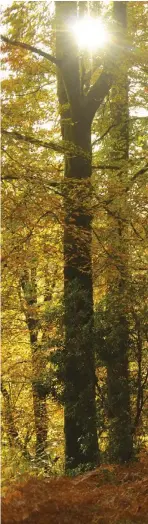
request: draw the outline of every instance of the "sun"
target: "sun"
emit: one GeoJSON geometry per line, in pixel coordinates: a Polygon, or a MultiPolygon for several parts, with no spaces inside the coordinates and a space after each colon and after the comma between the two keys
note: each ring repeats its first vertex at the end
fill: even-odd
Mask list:
{"type": "Polygon", "coordinates": [[[108,34],[106,29],[101,19],[97,18],[93,18],[89,16],[87,16],[82,19],[77,21],[73,26],[73,31],[75,35],[79,48],[83,49],[87,49],[91,51],[95,50],[99,48],[103,47],[108,40],[108,34]]]}

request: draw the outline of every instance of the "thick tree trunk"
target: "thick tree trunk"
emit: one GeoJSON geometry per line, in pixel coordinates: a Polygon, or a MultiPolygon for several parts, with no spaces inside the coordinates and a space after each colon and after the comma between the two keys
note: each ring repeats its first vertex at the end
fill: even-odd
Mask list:
{"type": "Polygon", "coordinates": [[[64,285],[65,307],[65,406],[66,468],[74,468],[82,464],[96,464],[98,460],[98,448],[96,424],[95,389],[95,368],[93,344],[93,299],[91,253],[91,189],[90,185],[91,165],[90,127],[84,119],[74,128],[73,141],[77,147],[82,148],[82,152],[75,157],[66,160],[65,179],[65,221],[64,244],[64,285]]]}
{"type": "Polygon", "coordinates": [[[111,114],[113,122],[116,126],[112,134],[111,159],[116,160],[121,163],[121,171],[114,182],[117,186],[121,195],[114,199],[113,208],[109,207],[113,217],[110,232],[110,247],[116,266],[116,271],[114,268],[114,279],[112,271],[108,278],[109,303],[107,307],[112,309],[112,324],[111,329],[114,333],[114,348],[112,348],[107,368],[108,376],[108,399],[110,420],[109,433],[109,449],[110,459],[119,462],[125,462],[130,460],[132,456],[132,426],[131,421],[130,398],[128,364],[129,332],[127,316],[128,306],[128,254],[127,241],[128,235],[126,219],[128,213],[127,208],[126,195],[124,192],[124,186],[127,169],[129,142],[128,122],[129,118],[128,107],[128,86],[127,65],[124,61],[124,51],[126,27],[126,2],[114,2],[114,17],[121,31],[119,39],[120,46],[123,46],[123,60],[119,66],[118,75],[112,91],[111,114]]]}

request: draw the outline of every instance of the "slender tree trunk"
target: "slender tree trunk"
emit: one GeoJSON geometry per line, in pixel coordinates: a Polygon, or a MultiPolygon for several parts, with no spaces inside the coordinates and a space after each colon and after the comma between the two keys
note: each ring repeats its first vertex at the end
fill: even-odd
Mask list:
{"type": "Polygon", "coordinates": [[[36,272],[36,268],[32,267],[30,271],[24,271],[21,281],[21,286],[24,294],[25,304],[24,312],[25,314],[29,332],[31,349],[32,357],[32,370],[33,374],[32,383],[33,405],[36,436],[36,458],[38,459],[42,458],[46,456],[47,434],[47,423],[46,400],[46,395],[42,387],[42,376],[44,372],[44,362],[43,355],[41,355],[41,349],[38,343],[38,336],[39,324],[37,316],[37,293],[36,272]]]}
{"type": "Polygon", "coordinates": [[[18,432],[16,428],[12,411],[10,396],[2,381],[1,386],[1,391],[3,395],[4,403],[4,414],[6,423],[7,431],[10,447],[12,447],[15,443],[16,445],[17,440],[19,437],[18,432]]]}
{"type": "Polygon", "coordinates": [[[22,454],[26,459],[30,459],[31,458],[29,453],[27,449],[27,446],[28,438],[25,438],[25,441],[23,442],[20,440],[19,433],[16,427],[14,414],[13,411],[10,394],[9,393],[4,384],[2,380],[1,382],[1,391],[3,396],[4,402],[4,414],[6,425],[6,429],[8,437],[10,447],[16,446],[22,454]]]}
{"type": "Polygon", "coordinates": [[[36,341],[34,346],[34,343],[32,340],[32,328],[30,325],[30,338],[32,353],[32,364],[33,374],[32,387],[33,401],[34,415],[36,435],[36,458],[39,459],[46,458],[47,434],[48,427],[47,420],[46,397],[46,393],[44,393],[42,386],[42,373],[44,373],[44,365],[41,357],[38,353],[38,349],[36,347],[36,341]]]}
{"type": "Polygon", "coordinates": [[[127,65],[124,59],[124,51],[126,27],[126,2],[114,2],[114,18],[118,26],[118,31],[121,31],[120,36],[117,40],[117,43],[123,46],[123,61],[120,62],[116,82],[112,90],[111,115],[113,122],[116,126],[112,135],[111,156],[112,160],[120,162],[121,166],[121,171],[114,182],[118,186],[119,194],[110,208],[113,217],[110,221],[110,247],[117,268],[108,276],[108,282],[109,302],[106,308],[112,310],[110,317],[112,324],[111,329],[114,333],[114,348],[112,346],[107,368],[108,378],[108,399],[110,423],[109,430],[109,449],[110,459],[119,462],[125,462],[131,459],[132,455],[132,426],[131,421],[130,398],[128,364],[129,332],[127,316],[128,306],[128,253],[127,240],[128,236],[127,225],[127,207],[126,196],[124,196],[124,182],[126,175],[128,158],[129,140],[128,123],[129,119],[128,104],[128,84],[127,65]]]}

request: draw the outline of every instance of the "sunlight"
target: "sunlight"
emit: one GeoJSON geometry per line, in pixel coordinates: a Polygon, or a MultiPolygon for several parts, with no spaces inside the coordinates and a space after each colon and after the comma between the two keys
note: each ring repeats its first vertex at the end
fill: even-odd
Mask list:
{"type": "Polygon", "coordinates": [[[98,18],[96,19],[89,16],[87,16],[82,19],[77,21],[73,27],[73,31],[76,37],[78,45],[81,49],[87,49],[91,51],[96,49],[100,47],[103,47],[108,40],[108,36],[107,31],[102,21],[98,18]]]}

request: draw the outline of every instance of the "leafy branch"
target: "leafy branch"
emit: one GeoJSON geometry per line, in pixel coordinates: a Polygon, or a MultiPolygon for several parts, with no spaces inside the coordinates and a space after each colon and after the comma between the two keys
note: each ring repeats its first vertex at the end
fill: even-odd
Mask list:
{"type": "Polygon", "coordinates": [[[57,144],[53,142],[45,142],[34,137],[33,137],[26,135],[22,135],[22,134],[15,131],[9,131],[3,128],[2,129],[2,134],[4,134],[11,138],[11,137],[15,139],[15,140],[19,140],[36,145],[40,147],[45,147],[43,148],[51,149],[57,152],[63,152],[63,145],[57,144]]]}
{"type": "Polygon", "coordinates": [[[49,53],[45,52],[38,48],[28,44],[15,40],[10,39],[6,37],[3,35],[1,35],[1,37],[2,41],[16,47],[22,48],[37,54],[45,58],[49,61],[58,66],[59,66],[60,62],[54,56],[49,53]]]}

